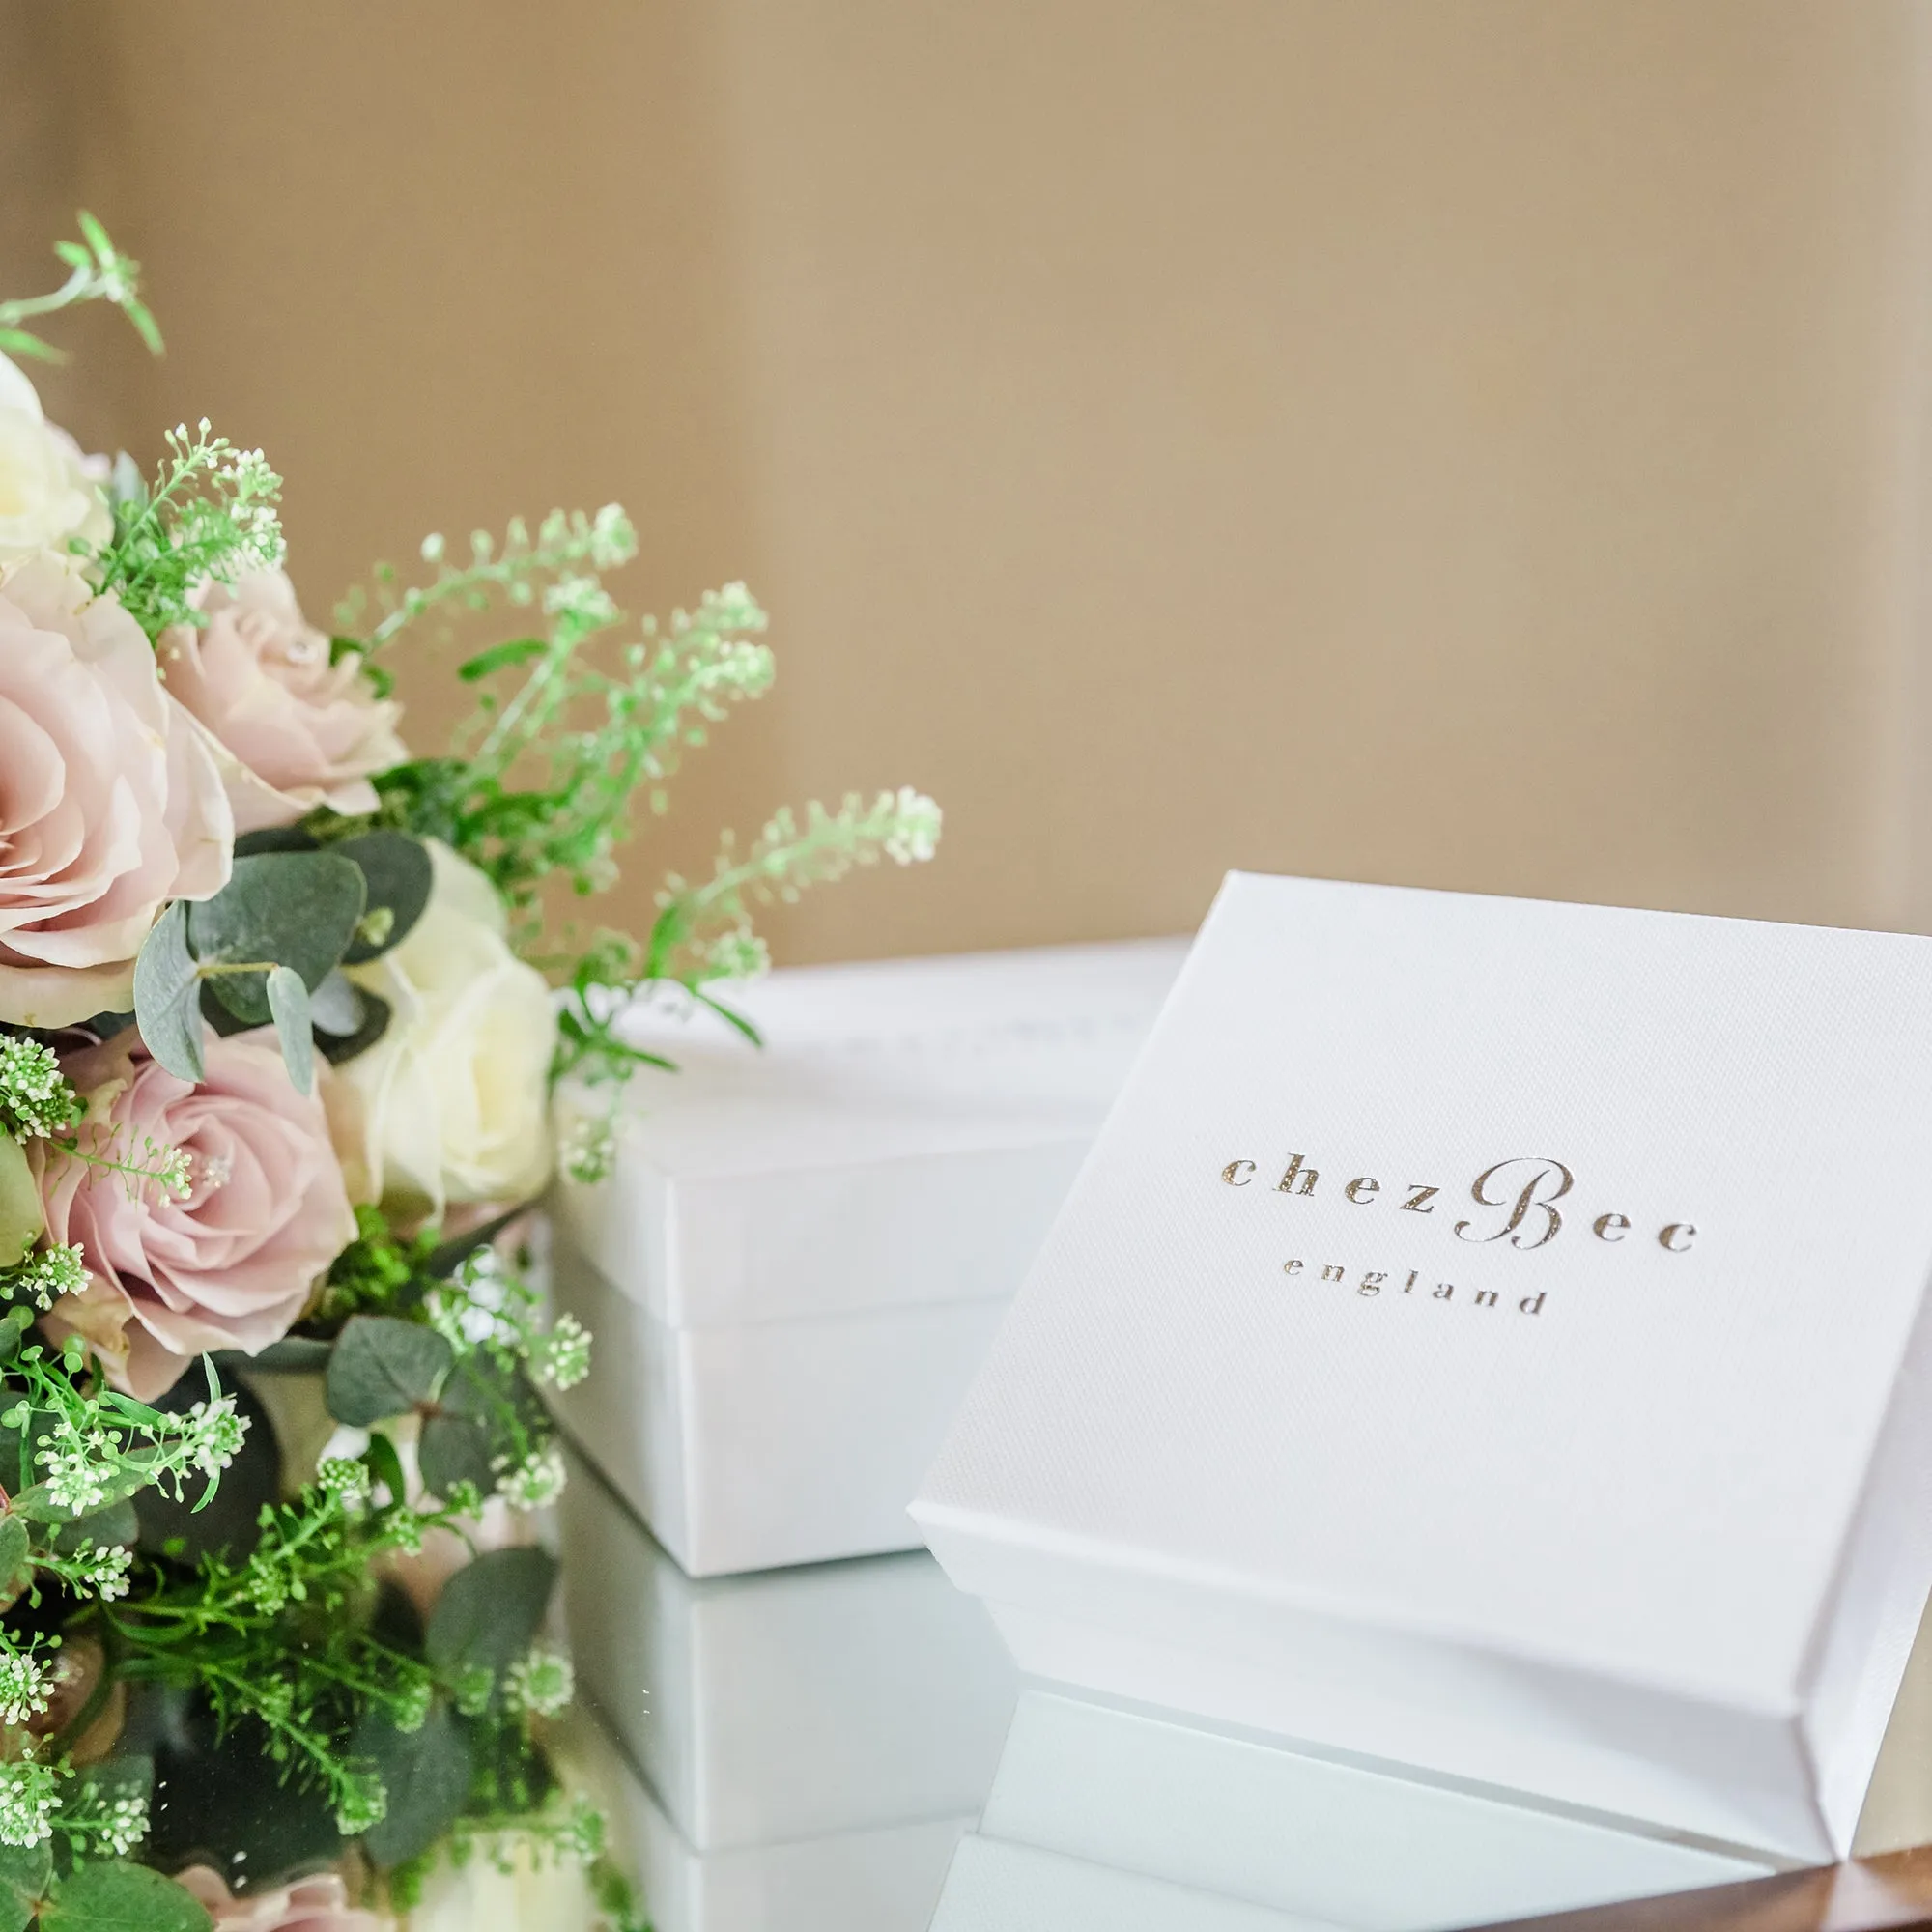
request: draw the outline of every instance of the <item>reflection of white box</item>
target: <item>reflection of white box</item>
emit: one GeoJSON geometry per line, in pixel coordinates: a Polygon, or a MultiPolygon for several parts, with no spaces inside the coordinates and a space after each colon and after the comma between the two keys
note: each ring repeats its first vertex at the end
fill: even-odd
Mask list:
{"type": "MultiPolygon", "coordinates": [[[[592,1796],[607,1819],[609,1852],[617,1868],[635,1881],[647,1921],[658,1932],[925,1932],[952,1855],[972,1820],[962,1817],[832,1832],[802,1839],[699,1849],[688,1840],[608,1736],[580,1710],[566,1719],[555,1744],[567,1782],[592,1796]]],[[[519,1912],[523,1899],[478,1898],[463,1924],[573,1928],[600,1921],[588,1898],[566,1895],[519,1912]]]]}
{"type": "Polygon", "coordinates": [[[1594,1820],[1525,1807],[1472,1789],[1429,1784],[1355,1764],[1073,1697],[1026,1692],[976,1837],[966,1841],[949,1878],[934,1932],[1022,1932],[1035,1924],[1065,1932],[1162,1925],[1164,1932],[1228,1927],[1347,1927],[1352,1932],[1409,1932],[1492,1921],[1766,1875],[1768,1862],[1634,1834],[1594,1820]]]}
{"type": "Polygon", "coordinates": [[[576,1460],[559,1510],[568,1625],[581,1686],[648,1782],[679,1836],[701,1852],[969,1820],[984,1799],[1017,1690],[1013,1667],[981,1605],[956,1591],[923,1551],[709,1580],[687,1578],[590,1471],[576,1460]]]}
{"type": "Polygon", "coordinates": [[[675,1829],[646,1787],[634,1784],[628,1793],[629,1832],[641,1899],[653,1932],[925,1932],[953,1852],[972,1822],[966,1817],[835,1833],[801,1840],[699,1851],[675,1829]]]}
{"type": "Polygon", "coordinates": [[[689,1572],[702,1576],[918,1547],[905,1507],[1179,964],[1179,942],[1151,941],[787,971],[724,995],[766,1035],[761,1053],[711,1015],[634,1014],[627,1037],[678,1062],[678,1076],[639,1075],[619,1130],[617,1172],[605,1184],[557,1190],[554,1294],[597,1334],[598,1370],[558,1403],[564,1422],[689,1572]]]}
{"type": "Polygon", "coordinates": [[[1237,875],[1231,877],[931,1475],[916,1514],[955,1580],[989,1601],[1023,1667],[1042,1676],[1790,1860],[1825,1860],[1848,1849],[1932,1573],[1932,940],[1237,875]]]}

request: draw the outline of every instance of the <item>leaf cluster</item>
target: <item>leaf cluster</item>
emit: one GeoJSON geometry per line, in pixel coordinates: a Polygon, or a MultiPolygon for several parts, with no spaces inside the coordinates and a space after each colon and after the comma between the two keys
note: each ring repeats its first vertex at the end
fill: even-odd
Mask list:
{"type": "Polygon", "coordinates": [[[37,1925],[41,1932],[211,1932],[212,1916],[186,1889],[159,1872],[123,1859],[68,1861],[63,1871],[50,1844],[29,1848],[0,1847],[0,1932],[24,1932],[37,1925]]]}
{"type": "Polygon", "coordinates": [[[311,833],[296,830],[253,835],[239,843],[231,878],[217,895],[201,902],[175,901],[143,943],[134,977],[135,1017],[144,1042],[156,1061],[183,1079],[205,1077],[204,1022],[226,1034],[273,1023],[290,1077],[303,1094],[312,1090],[316,1050],[340,1063],[380,1039],[391,1017],[386,1003],[346,978],[341,969],[376,958],[408,936],[429,901],[433,865],[421,841],[390,829],[365,832],[324,845],[311,833]]]}

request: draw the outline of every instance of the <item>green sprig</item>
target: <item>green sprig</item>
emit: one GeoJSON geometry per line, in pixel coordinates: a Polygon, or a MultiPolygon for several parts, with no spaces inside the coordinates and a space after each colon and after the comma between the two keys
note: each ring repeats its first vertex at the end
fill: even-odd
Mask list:
{"type": "Polygon", "coordinates": [[[93,301],[105,301],[124,312],[152,354],[160,355],[164,346],[157,326],[139,296],[140,266],[116,248],[99,221],[84,209],[76,215],[83,241],[56,242],[53,253],[70,269],[65,283],[43,296],[0,301],[0,352],[51,362],[64,359],[64,353],[18,325],[36,318],[93,301]]]}
{"type": "Polygon", "coordinates": [[[151,490],[129,461],[117,464],[111,495],[115,532],[94,560],[98,588],[115,595],[154,641],[170,626],[207,623],[194,593],[209,582],[231,585],[248,571],[280,566],[285,549],[277,509],[282,482],[260,450],[240,449],[203,418],[192,432],[184,423],[166,434],[167,452],[151,490]]]}

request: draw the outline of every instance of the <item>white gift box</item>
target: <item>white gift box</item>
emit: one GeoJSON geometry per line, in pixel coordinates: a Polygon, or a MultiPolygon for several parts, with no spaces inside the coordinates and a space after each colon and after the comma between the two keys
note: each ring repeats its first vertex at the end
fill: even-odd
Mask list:
{"type": "Polygon", "coordinates": [[[626,1037],[679,1063],[677,1076],[640,1075],[618,1128],[616,1171],[605,1183],[557,1189],[553,1293],[598,1336],[598,1371],[557,1403],[562,1420],[690,1574],[713,1575],[919,1547],[905,1507],[1180,962],[1181,942],[1151,941],[785,971],[722,995],[765,1034],[761,1052],[712,1014],[639,1010],[626,1037]]]}
{"type": "Polygon", "coordinates": [[[1172,1932],[1240,1925],[1346,1928],[1350,1932],[1428,1932],[1766,1876],[1767,1861],[1638,1835],[1591,1819],[1520,1806],[1477,1790],[1436,1785],[1139,1712],[1031,1690],[1025,1693],[977,1835],[965,1841],[949,1878],[933,1932],[1016,1932],[1036,1924],[1061,1932],[1106,1932],[1146,1923],[1172,1932]]]}
{"type": "Polygon", "coordinates": [[[970,1395],[914,1512],[954,1580],[987,1600],[1023,1667],[1041,1676],[1775,1858],[1816,1861],[1848,1851],[1932,1574],[1932,940],[1234,874],[970,1395]]]}
{"type": "Polygon", "coordinates": [[[574,1456],[559,1510],[566,1613],[580,1687],[648,1783],[677,1837],[700,1854],[933,1824],[961,1829],[984,1801],[1017,1692],[1015,1671],[981,1605],[955,1590],[924,1551],[712,1579],[688,1578],[582,1461],[574,1456]]]}

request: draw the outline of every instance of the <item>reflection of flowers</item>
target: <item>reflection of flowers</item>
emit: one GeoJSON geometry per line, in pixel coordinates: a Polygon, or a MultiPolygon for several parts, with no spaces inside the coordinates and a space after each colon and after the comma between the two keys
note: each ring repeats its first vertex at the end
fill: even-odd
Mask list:
{"type": "Polygon", "coordinates": [[[401,706],[377,699],[355,655],[332,665],[329,638],[304,620],[289,579],[281,570],[261,570],[242,576],[232,588],[211,582],[195,594],[205,626],[177,625],[163,634],[157,647],[168,689],[240,762],[227,776],[239,830],[292,823],[320,803],[345,814],[372,811],[378,803],[368,776],[402,762],[408,754],[392,729],[401,706]]]}
{"type": "Polygon", "coordinates": [[[45,1320],[53,1331],[78,1330],[102,1352],[118,1384],[146,1401],[171,1386],[188,1358],[203,1350],[241,1349],[254,1353],[282,1336],[300,1313],[316,1281],[356,1232],[320,1098],[297,1093],[274,1046],[245,1036],[206,1042],[206,1080],[193,1087],[146,1058],[128,1032],[71,1058],[67,1069],[87,1102],[86,1151],[118,1159],[155,1144],[186,1155],[186,1192],[128,1184],[126,1177],[36,1143],[30,1153],[41,1176],[50,1238],[80,1243],[90,1274],[82,1293],[64,1296],[45,1320]]]}
{"type": "Polygon", "coordinates": [[[341,1067],[329,1098],[344,1167],[354,1192],[412,1212],[439,1215],[448,1204],[524,1200],[539,1191],[550,1170],[546,1088],[555,1028],[550,994],[542,976],[510,951],[503,903],[484,873],[432,839],[435,886],[428,908],[404,941],[371,964],[349,969],[350,977],[389,1003],[395,1015],[382,1040],[341,1067]]]}
{"type": "Polygon", "coordinates": [[[332,1871],[304,1878],[265,1892],[235,1896],[218,1873],[207,1866],[195,1865],[176,1874],[177,1882],[189,1891],[210,1914],[216,1932],[387,1932],[394,1922],[384,1915],[351,1906],[342,1877],[332,1871]]]}
{"type": "Polygon", "coordinates": [[[206,898],[228,877],[234,827],[214,757],[197,727],[162,691],[147,639],[112,597],[95,596],[77,571],[46,555],[0,572],[0,1023],[56,1027],[129,1004],[133,959],[162,905],[172,897],[206,898]]]}
{"type": "Polygon", "coordinates": [[[112,534],[112,520],[77,443],[65,432],[45,422],[33,384],[16,366],[0,357],[0,563],[41,551],[65,552],[73,537],[98,546],[112,534]]]}

